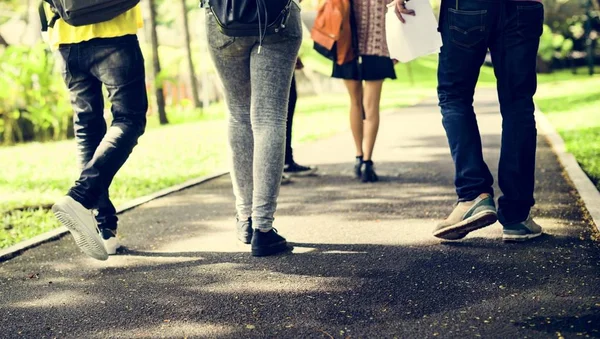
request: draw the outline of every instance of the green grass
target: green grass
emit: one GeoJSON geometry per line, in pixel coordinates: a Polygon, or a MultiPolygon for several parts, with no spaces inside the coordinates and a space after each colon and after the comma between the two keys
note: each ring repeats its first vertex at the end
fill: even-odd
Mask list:
{"type": "Polygon", "coordinates": [[[562,71],[554,74],[540,76],[540,84],[536,100],[540,108],[548,117],[564,140],[568,151],[573,154],[584,170],[600,190],[600,115],[599,111],[600,103],[600,78],[597,74],[591,77],[581,70],[578,75],[573,75],[568,71],[562,71]]]}

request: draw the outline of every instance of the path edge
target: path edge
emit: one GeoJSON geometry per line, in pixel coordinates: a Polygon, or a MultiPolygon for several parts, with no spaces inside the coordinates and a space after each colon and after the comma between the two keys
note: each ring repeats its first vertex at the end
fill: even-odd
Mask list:
{"type": "Polygon", "coordinates": [[[537,124],[548,141],[551,147],[582,200],[584,206],[591,218],[596,231],[600,232],[600,192],[580,166],[573,154],[568,152],[564,141],[547,117],[539,108],[536,108],[536,116],[537,124]]]}
{"type": "MultiPolygon", "coordinates": [[[[210,175],[188,180],[186,182],[163,189],[145,196],[140,197],[127,202],[117,208],[117,214],[121,214],[149,202],[157,199],[201,184],[228,174],[228,171],[222,170],[210,175]]],[[[19,256],[28,250],[49,242],[57,240],[61,238],[69,232],[64,226],[58,228],[39,235],[31,239],[23,241],[0,251],[0,263],[4,262],[19,256]]]]}

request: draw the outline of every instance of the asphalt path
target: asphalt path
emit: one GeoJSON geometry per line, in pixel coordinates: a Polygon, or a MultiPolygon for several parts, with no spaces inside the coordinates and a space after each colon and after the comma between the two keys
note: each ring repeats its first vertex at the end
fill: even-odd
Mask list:
{"type": "MultiPolygon", "coordinates": [[[[275,226],[295,247],[293,254],[253,259],[247,246],[235,241],[232,184],[227,176],[145,204],[121,216],[120,233],[127,250],[103,263],[81,255],[70,236],[34,248],[0,266],[0,338],[267,338],[433,338],[563,338],[600,337],[600,248],[576,193],[542,135],[538,139],[537,177],[535,217],[548,234],[524,244],[503,244],[500,224],[473,233],[460,242],[444,243],[430,235],[436,221],[450,213],[455,199],[452,164],[438,109],[432,100],[418,106],[385,113],[374,159],[382,182],[362,185],[352,177],[353,148],[349,131],[296,149],[298,162],[319,164],[320,176],[298,179],[282,188],[275,226]]],[[[485,157],[491,169],[496,172],[500,145],[500,117],[493,92],[483,91],[478,94],[478,120],[482,131],[485,157]]]]}

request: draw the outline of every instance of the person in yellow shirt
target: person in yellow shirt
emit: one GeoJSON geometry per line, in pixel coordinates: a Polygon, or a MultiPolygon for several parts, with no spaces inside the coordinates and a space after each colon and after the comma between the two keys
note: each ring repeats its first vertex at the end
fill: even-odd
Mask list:
{"type": "Polygon", "coordinates": [[[139,5],[108,21],[76,27],[68,24],[62,19],[56,20],[48,30],[47,37],[61,65],[63,78],[69,91],[74,114],[74,130],[82,169],[81,174],[67,194],[53,205],[53,211],[61,223],[68,228],[81,250],[88,255],[99,260],[106,260],[109,254],[115,254],[119,245],[116,235],[117,227],[116,210],[109,198],[109,187],[115,175],[125,162],[145,130],[148,101],[145,83],[144,60],[136,34],[142,23],[139,5]],[[108,129],[104,117],[104,103],[102,86],[107,87],[113,118],[111,125],[108,129]]]}

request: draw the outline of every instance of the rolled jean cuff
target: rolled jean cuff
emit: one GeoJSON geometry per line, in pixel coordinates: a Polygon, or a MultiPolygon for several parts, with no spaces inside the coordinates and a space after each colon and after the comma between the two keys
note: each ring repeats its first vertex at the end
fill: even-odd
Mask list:
{"type": "Polygon", "coordinates": [[[253,217],[253,224],[254,228],[263,231],[268,231],[272,229],[273,227],[273,219],[253,217]]]}

